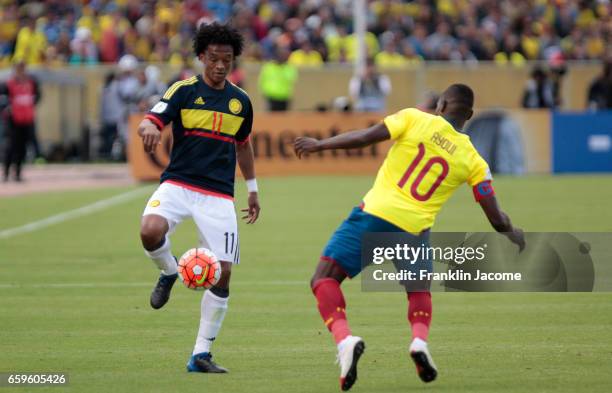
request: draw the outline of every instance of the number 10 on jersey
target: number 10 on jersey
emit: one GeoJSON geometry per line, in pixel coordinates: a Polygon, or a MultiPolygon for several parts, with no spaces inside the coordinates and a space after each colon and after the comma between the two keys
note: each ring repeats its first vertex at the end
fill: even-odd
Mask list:
{"type": "MultiPolygon", "coordinates": [[[[439,156],[434,156],[427,161],[419,172],[410,186],[410,193],[416,200],[423,201],[430,199],[433,194],[447,176],[449,172],[449,166],[447,161],[443,158],[439,156]],[[442,170],[428,190],[423,194],[419,193],[418,188],[425,177],[436,164],[441,166],[442,170]]],[[[418,152],[416,156],[410,164],[406,171],[398,183],[398,186],[403,189],[406,183],[413,173],[418,165],[422,161],[426,151],[425,147],[423,143],[419,143],[418,148],[418,152]]]]}

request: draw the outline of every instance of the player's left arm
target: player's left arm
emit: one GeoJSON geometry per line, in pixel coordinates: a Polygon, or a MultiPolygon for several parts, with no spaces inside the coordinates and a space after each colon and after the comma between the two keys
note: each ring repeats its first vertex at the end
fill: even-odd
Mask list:
{"type": "Polygon", "coordinates": [[[337,135],[333,137],[320,140],[308,137],[297,137],[294,143],[294,151],[299,159],[305,154],[326,150],[335,149],[347,149],[364,147],[390,139],[391,135],[385,123],[382,122],[369,128],[360,130],[353,131],[337,135]]]}
{"type": "Polygon", "coordinates": [[[252,224],[256,222],[259,216],[261,210],[258,199],[258,188],[255,173],[254,154],[252,145],[249,137],[252,127],[252,117],[253,119],[252,109],[249,104],[249,109],[244,122],[236,135],[236,154],[238,165],[246,182],[248,191],[248,208],[240,210],[247,214],[242,218],[246,220],[247,224],[252,224]]]}
{"type": "Polygon", "coordinates": [[[508,237],[510,241],[517,245],[521,252],[525,247],[525,243],[523,230],[513,225],[509,217],[499,206],[492,183],[492,177],[488,165],[479,155],[475,155],[474,162],[474,167],[468,180],[468,184],[472,185],[472,189],[475,199],[480,205],[491,226],[498,232],[503,234],[508,237]]]}
{"type": "Polygon", "coordinates": [[[525,247],[525,242],[523,230],[513,225],[508,215],[500,209],[497,199],[494,195],[490,195],[481,199],[479,203],[482,209],[493,228],[498,232],[503,234],[508,237],[510,241],[517,245],[521,252],[525,247]]]}

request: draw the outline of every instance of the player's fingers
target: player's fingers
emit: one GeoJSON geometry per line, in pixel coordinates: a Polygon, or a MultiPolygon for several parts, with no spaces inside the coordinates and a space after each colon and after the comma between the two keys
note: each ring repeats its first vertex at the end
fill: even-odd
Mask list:
{"type": "Polygon", "coordinates": [[[256,218],[256,213],[254,208],[251,208],[249,211],[249,219],[248,223],[251,224],[253,223],[256,218]]]}
{"type": "Polygon", "coordinates": [[[144,135],[143,139],[143,143],[145,151],[146,153],[150,152],[150,144],[149,137],[148,135],[144,135]]]}
{"type": "Polygon", "coordinates": [[[258,214],[258,210],[259,210],[257,205],[253,205],[249,207],[249,212],[248,216],[249,216],[248,224],[253,224],[257,219],[258,214]]]}
{"type": "Polygon", "coordinates": [[[155,135],[153,135],[149,134],[148,136],[147,134],[147,140],[149,147],[149,149],[153,149],[153,148],[155,144],[155,135]]]}
{"type": "Polygon", "coordinates": [[[254,210],[252,219],[252,223],[255,223],[257,220],[259,216],[260,212],[260,208],[258,207],[257,206],[254,210]]]}

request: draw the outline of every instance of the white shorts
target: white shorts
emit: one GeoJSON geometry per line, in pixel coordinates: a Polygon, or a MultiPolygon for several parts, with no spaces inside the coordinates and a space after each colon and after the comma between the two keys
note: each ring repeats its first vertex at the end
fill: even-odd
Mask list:
{"type": "Polygon", "coordinates": [[[142,216],[157,215],[164,217],[168,221],[169,229],[168,234],[172,234],[179,223],[188,218],[193,218],[198,230],[200,246],[210,249],[220,260],[238,264],[240,257],[236,215],[233,200],[217,196],[205,194],[166,182],[160,185],[149,200],[142,216]]]}

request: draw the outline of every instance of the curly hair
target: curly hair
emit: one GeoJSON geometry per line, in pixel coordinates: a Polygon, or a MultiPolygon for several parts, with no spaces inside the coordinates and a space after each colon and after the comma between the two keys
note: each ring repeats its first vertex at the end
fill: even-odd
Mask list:
{"type": "Polygon", "coordinates": [[[214,22],[210,24],[202,24],[197,31],[193,41],[193,48],[196,56],[198,56],[206,51],[206,48],[210,45],[230,45],[233,50],[234,57],[238,57],[242,52],[244,44],[244,39],[237,29],[225,24],[221,24],[217,22],[214,22]]]}

